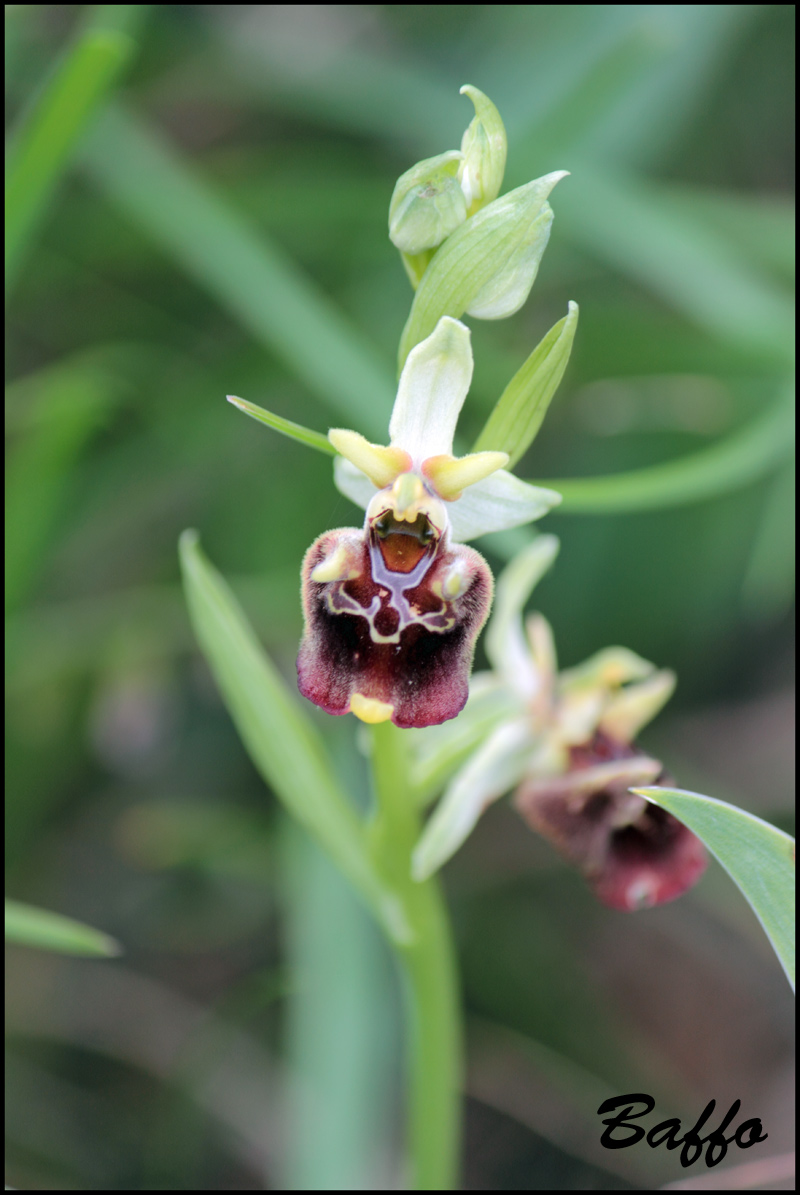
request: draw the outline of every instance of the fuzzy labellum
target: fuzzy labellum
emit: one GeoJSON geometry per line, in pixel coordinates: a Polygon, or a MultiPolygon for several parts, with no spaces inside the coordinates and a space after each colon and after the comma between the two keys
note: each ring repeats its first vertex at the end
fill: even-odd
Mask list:
{"type": "Polygon", "coordinates": [[[592,740],[570,750],[569,770],[564,775],[525,781],[516,792],[514,804],[526,822],[583,872],[599,901],[621,911],[634,911],[674,900],[694,885],[706,867],[707,858],[703,843],[672,815],[628,790],[635,784],[668,783],[660,763],[639,752],[634,745],[617,741],[598,730],[592,740]]]}
{"type": "Polygon", "coordinates": [[[418,484],[400,480],[374,497],[363,531],[346,528],[322,534],[307,552],[301,573],[305,628],[298,658],[298,683],[302,694],[333,715],[351,712],[366,722],[392,720],[398,727],[425,727],[455,717],[466,703],[475,642],[489,612],[493,590],[492,575],[480,554],[462,545],[450,545],[438,509],[444,505],[415,478],[418,484]]]}

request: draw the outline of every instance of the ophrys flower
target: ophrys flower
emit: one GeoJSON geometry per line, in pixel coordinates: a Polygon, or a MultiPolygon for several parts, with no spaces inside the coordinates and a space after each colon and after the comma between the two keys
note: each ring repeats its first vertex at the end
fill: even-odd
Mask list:
{"type": "Polygon", "coordinates": [[[489,613],[493,589],[492,575],[481,555],[459,541],[538,519],[561,499],[557,493],[524,483],[503,469],[509,457],[503,452],[483,452],[455,458],[452,451],[456,422],[470,385],[473,364],[468,330],[461,322],[444,316],[431,335],[412,350],[403,369],[389,427],[389,446],[373,445],[357,432],[333,428],[328,437],[338,452],[334,476],[340,491],[367,509],[364,526],[327,531],[310,546],[303,563],[302,582],[305,628],[297,664],[300,692],[333,715],[352,712],[367,722],[391,720],[400,727],[427,726],[455,717],[465,705],[475,641],[489,613]]]}

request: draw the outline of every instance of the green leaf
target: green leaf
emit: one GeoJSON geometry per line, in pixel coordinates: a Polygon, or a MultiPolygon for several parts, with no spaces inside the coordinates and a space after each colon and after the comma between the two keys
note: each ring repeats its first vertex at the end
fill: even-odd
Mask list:
{"type": "Polygon", "coordinates": [[[115,18],[109,28],[108,9],[135,10],[147,7],[139,5],[101,6],[91,25],[83,31],[61,59],[44,89],[23,117],[21,125],[12,135],[7,162],[6,205],[6,288],[7,294],[16,280],[26,252],[43,218],[52,193],[79,140],[132,55],[136,44],[122,27],[126,23],[115,18]]]}
{"type": "Polygon", "coordinates": [[[730,193],[684,185],[669,185],[662,190],[662,201],[684,218],[714,229],[730,241],[749,265],[790,283],[794,282],[795,266],[795,220],[792,199],[763,193],[730,193]]]}
{"type": "Polygon", "coordinates": [[[578,320],[578,305],[570,300],[568,307],[568,315],[553,326],[507,385],[476,442],[473,451],[495,450],[509,453],[509,470],[520,460],[536,436],[552,399],[560,383],[568,363],[578,320]]]}
{"type": "Polygon", "coordinates": [[[342,419],[375,439],[384,436],[396,391],[389,371],[367,340],[282,250],[244,216],[225,202],[163,141],[119,105],[109,105],[88,140],[81,158],[93,178],[132,219],[206,290],[342,419]]]}
{"type": "Polygon", "coordinates": [[[336,451],[326,436],[293,422],[276,415],[263,408],[232,395],[228,395],[226,400],[248,415],[282,434],[328,455],[335,456],[336,451]]]}
{"type": "Polygon", "coordinates": [[[5,937],[9,942],[62,953],[90,956],[113,957],[122,953],[121,945],[108,935],[67,917],[12,900],[5,900],[5,937]]]}
{"type": "Polygon", "coordinates": [[[320,738],[299,704],[262,648],[229,587],[200,551],[197,532],[185,531],[180,540],[180,557],[186,594],[193,627],[234,723],[257,769],[293,815],[313,834],[343,873],[360,892],[391,937],[396,940],[407,933],[404,915],[396,899],[385,889],[369,857],[362,822],[336,781],[333,766],[320,738]]]}
{"type": "Polygon", "coordinates": [[[282,947],[293,982],[282,1016],[284,1027],[284,1063],[291,1078],[279,1186],[286,1190],[370,1190],[387,1140],[397,1062],[395,1051],[400,1035],[397,1006],[380,933],[345,880],[314,842],[290,821],[281,836],[282,947]]]}
{"type": "Polygon", "coordinates": [[[767,474],[794,451],[794,384],[789,382],[779,398],[766,412],[737,431],[699,452],[658,465],[610,476],[573,479],[536,480],[536,484],[554,489],[562,494],[563,501],[557,513],[619,513],[679,506],[709,499],[745,486],[767,474]]]}
{"type": "Polygon", "coordinates": [[[683,790],[655,787],[631,790],[666,809],[692,830],[716,857],[743,893],[762,925],[794,990],[795,956],[794,921],[795,861],[795,840],[782,831],[747,812],[720,800],[683,790]]]}

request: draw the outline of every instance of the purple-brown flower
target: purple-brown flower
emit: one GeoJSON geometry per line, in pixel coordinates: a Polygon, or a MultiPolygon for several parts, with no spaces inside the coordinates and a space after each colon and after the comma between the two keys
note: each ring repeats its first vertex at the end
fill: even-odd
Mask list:
{"type": "MultiPolygon", "coordinates": [[[[555,557],[559,541],[543,535],[511,562],[499,580],[494,612],[485,643],[495,672],[474,677],[473,694],[461,722],[481,727],[483,741],[454,776],[414,852],[414,874],[421,880],[437,869],[466,838],[485,807],[505,792],[514,791],[514,804],[529,826],[549,840],[564,857],[581,869],[600,901],[626,912],[674,899],[693,885],[705,869],[706,853],[699,839],[667,812],[629,791],[631,787],[670,783],[660,762],[638,748],[634,737],[668,699],[674,687],[675,676],[621,647],[605,649],[575,668],[558,672],[551,628],[541,615],[533,614],[523,623],[522,610],[533,586],[555,557]]],[[[428,756],[453,754],[445,727],[426,743],[428,756]]]]}
{"type": "Polygon", "coordinates": [[[509,457],[503,452],[480,452],[457,458],[451,454],[455,425],[470,384],[473,364],[467,327],[445,316],[430,336],[411,351],[404,367],[390,424],[390,445],[374,445],[355,432],[334,428],[328,436],[338,453],[335,476],[340,490],[366,508],[365,526],[324,532],[307,551],[301,571],[305,627],[298,659],[298,682],[301,693],[331,714],[353,713],[366,722],[392,721],[400,727],[425,727],[455,717],[466,703],[475,641],[488,616],[493,592],[493,578],[480,553],[456,541],[537,519],[560,499],[558,494],[522,482],[503,469],[509,457]]]}

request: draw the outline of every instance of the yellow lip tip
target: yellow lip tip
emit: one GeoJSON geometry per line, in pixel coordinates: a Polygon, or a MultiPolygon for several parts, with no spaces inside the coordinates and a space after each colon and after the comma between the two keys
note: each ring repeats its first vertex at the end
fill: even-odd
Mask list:
{"type": "Polygon", "coordinates": [[[362,721],[368,724],[375,724],[387,721],[391,718],[394,708],[392,704],[382,702],[376,699],[367,697],[359,693],[354,693],[351,698],[350,705],[350,711],[362,721]]]}

